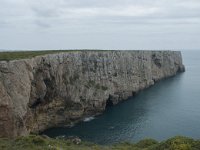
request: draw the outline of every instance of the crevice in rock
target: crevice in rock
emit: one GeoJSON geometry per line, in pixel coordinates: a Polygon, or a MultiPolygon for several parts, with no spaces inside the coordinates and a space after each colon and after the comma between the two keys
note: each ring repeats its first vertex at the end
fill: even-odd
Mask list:
{"type": "Polygon", "coordinates": [[[114,105],[112,100],[111,99],[110,95],[108,99],[106,102],[106,109],[113,106],[114,105]]]}
{"type": "Polygon", "coordinates": [[[156,56],[156,54],[153,54],[152,57],[152,59],[155,65],[159,68],[161,68],[162,64],[161,63],[161,59],[156,56]]]}
{"type": "Polygon", "coordinates": [[[39,98],[29,107],[34,109],[35,108],[40,104],[42,103],[40,102],[42,102],[40,98],[39,98]]]}
{"type": "Polygon", "coordinates": [[[178,73],[185,72],[185,70],[184,66],[179,66],[177,72],[178,73]]]}
{"type": "Polygon", "coordinates": [[[134,96],[139,92],[136,91],[132,91],[132,96],[134,96]]]}
{"type": "Polygon", "coordinates": [[[56,89],[55,79],[53,76],[52,79],[44,79],[44,83],[45,83],[47,89],[46,93],[44,97],[45,101],[46,99],[48,103],[49,102],[56,96],[56,91],[55,87],[56,89]]]}

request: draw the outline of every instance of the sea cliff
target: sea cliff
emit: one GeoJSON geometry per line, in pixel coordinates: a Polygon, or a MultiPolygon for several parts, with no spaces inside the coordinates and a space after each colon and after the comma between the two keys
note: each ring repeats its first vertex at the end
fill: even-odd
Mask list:
{"type": "Polygon", "coordinates": [[[33,57],[34,58],[6,61],[0,61],[0,137],[13,137],[27,135],[30,133],[37,133],[49,128],[57,126],[69,126],[81,120],[85,117],[102,113],[108,105],[114,105],[134,95],[139,91],[152,85],[157,81],[167,77],[173,76],[185,70],[182,61],[181,52],[177,51],[76,51],[72,52],[68,52],[49,54],[33,57]]]}

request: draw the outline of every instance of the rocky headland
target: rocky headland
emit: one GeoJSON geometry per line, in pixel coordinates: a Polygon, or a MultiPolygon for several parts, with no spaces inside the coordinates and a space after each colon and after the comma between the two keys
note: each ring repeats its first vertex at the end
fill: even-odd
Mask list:
{"type": "Polygon", "coordinates": [[[108,105],[114,105],[134,95],[139,91],[152,85],[157,81],[167,77],[173,76],[185,70],[182,61],[181,52],[177,51],[76,51],[72,52],[66,52],[54,54],[48,54],[31,58],[25,59],[5,61],[0,61],[0,137],[15,137],[25,135],[32,133],[37,133],[49,128],[59,126],[69,126],[81,120],[86,117],[100,114],[105,110],[108,105]]]}

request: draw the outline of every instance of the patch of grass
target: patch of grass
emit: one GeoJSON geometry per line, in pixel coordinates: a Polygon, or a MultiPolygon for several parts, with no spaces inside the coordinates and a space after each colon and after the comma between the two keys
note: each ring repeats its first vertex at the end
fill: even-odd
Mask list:
{"type": "Polygon", "coordinates": [[[86,142],[81,142],[80,144],[76,144],[69,140],[60,139],[56,139],[46,138],[41,136],[31,135],[32,136],[22,137],[18,138],[14,140],[6,140],[0,139],[0,149],[3,150],[92,150],[94,149],[99,150],[104,149],[102,146],[94,144],[89,144],[86,142]]]}
{"type": "Polygon", "coordinates": [[[146,139],[139,142],[135,144],[133,143],[126,142],[108,146],[103,146],[88,142],[81,142],[78,144],[71,142],[73,141],[62,139],[54,139],[41,136],[33,135],[29,135],[31,136],[16,138],[18,139],[0,139],[0,149],[3,150],[19,150],[17,149],[24,150],[75,150],[111,150],[109,149],[116,150],[199,150],[200,148],[200,140],[196,140],[184,137],[175,137],[165,141],[161,142],[160,143],[152,139],[146,139]]]}
{"type": "Polygon", "coordinates": [[[85,84],[85,87],[89,89],[89,88],[93,87],[98,90],[103,90],[104,91],[108,90],[108,87],[104,86],[102,86],[98,83],[94,83],[96,82],[93,80],[89,80],[86,86],[85,84]]]}
{"type": "Polygon", "coordinates": [[[170,139],[169,139],[166,141],[160,143],[153,149],[155,150],[159,149],[162,150],[160,149],[173,150],[200,150],[200,141],[198,140],[196,141],[190,138],[178,136],[170,139]]]}
{"type": "Polygon", "coordinates": [[[40,50],[36,51],[14,51],[0,52],[0,61],[7,61],[14,60],[23,59],[32,58],[38,56],[49,54],[61,53],[66,52],[73,52],[88,51],[99,52],[103,51],[101,52],[108,51],[116,51],[114,50],[97,50],[93,49],[95,50],[79,49],[81,50],[48,50],[38,51],[40,50]]]}
{"type": "MultiPolygon", "coordinates": [[[[108,50],[92,49],[76,49],[72,50],[39,50],[35,51],[37,50],[27,51],[6,51],[0,52],[0,61],[8,61],[12,60],[25,59],[32,58],[38,56],[49,54],[61,53],[66,52],[82,52],[80,51],[89,52],[122,52],[120,51],[127,52],[139,52],[139,50],[108,50]]],[[[94,67],[97,68],[97,65],[95,61],[94,67]]]]}
{"type": "Polygon", "coordinates": [[[95,86],[95,81],[93,80],[89,80],[89,83],[88,81],[89,86],[95,86]]]}
{"type": "Polygon", "coordinates": [[[85,87],[89,89],[90,88],[95,86],[95,81],[93,80],[89,80],[86,86],[85,84],[85,87]]]}
{"type": "Polygon", "coordinates": [[[104,91],[108,90],[108,87],[104,86],[101,86],[101,89],[104,91]]]}
{"type": "Polygon", "coordinates": [[[59,51],[53,50],[51,51],[20,51],[4,52],[0,52],[0,61],[6,60],[4,61],[15,60],[22,59],[31,58],[37,56],[49,54],[51,54],[63,52],[69,52],[67,51],[63,51],[57,50],[59,51]]]}
{"type": "Polygon", "coordinates": [[[96,89],[101,89],[101,87],[99,83],[98,82],[95,86],[96,89]]]}
{"type": "Polygon", "coordinates": [[[143,140],[142,140],[137,143],[136,144],[137,147],[140,148],[145,148],[158,144],[158,142],[156,140],[152,139],[145,139],[143,140]]]}

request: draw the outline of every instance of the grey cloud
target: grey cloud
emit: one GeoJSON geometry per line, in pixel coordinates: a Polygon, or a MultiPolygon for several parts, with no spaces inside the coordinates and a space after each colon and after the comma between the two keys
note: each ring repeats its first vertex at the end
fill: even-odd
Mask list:
{"type": "MultiPolygon", "coordinates": [[[[154,19],[155,23],[161,22],[168,22],[171,17],[172,23],[176,18],[181,20],[185,18],[189,20],[192,18],[199,18],[200,14],[199,7],[186,7],[188,2],[183,0],[181,3],[186,5],[179,5],[180,1],[178,0],[168,2],[164,1],[164,3],[156,1],[149,0],[148,2],[144,0],[142,1],[138,1],[134,0],[134,1],[127,0],[109,1],[109,2],[104,0],[100,1],[94,0],[85,0],[84,2],[80,1],[65,0],[60,0],[56,2],[54,1],[49,2],[50,6],[51,7],[43,5],[46,3],[39,4],[41,3],[36,3],[37,5],[33,3],[32,9],[36,14],[37,17],[44,17],[42,21],[46,21],[45,18],[52,18],[52,22],[56,21],[68,20],[68,21],[76,19],[79,20],[84,19],[89,21],[97,21],[102,18],[107,19],[115,20],[117,18],[118,22],[130,23],[130,21],[125,19],[132,15],[133,22],[140,21],[137,23],[145,22],[149,23],[149,18],[154,19]],[[134,11],[134,6],[139,6],[138,10],[134,11]],[[158,9],[157,11],[150,13],[153,8],[158,9]],[[128,7],[133,6],[133,9],[128,7]],[[141,12],[140,9],[144,9],[141,12]],[[126,10],[129,8],[129,11],[126,10]]],[[[193,6],[198,6],[199,2],[196,1],[196,5],[194,4],[193,6]]],[[[109,23],[110,21],[106,22],[109,23]]],[[[188,23],[188,21],[185,22],[188,23]]]]}
{"type": "MultiPolygon", "coordinates": [[[[126,48],[139,49],[140,44],[146,43],[145,47],[156,48],[156,43],[160,40],[164,48],[169,48],[170,42],[172,47],[196,47],[200,46],[200,41],[196,38],[200,36],[200,30],[198,26],[200,25],[200,0],[114,0],[44,0],[19,0],[15,1],[11,0],[0,0],[0,33],[0,45],[3,48],[10,48],[10,46],[17,49],[29,47],[33,49],[37,49],[45,48],[49,49],[54,48],[85,48],[89,47],[98,48],[113,48],[119,47],[120,48],[126,48]],[[189,38],[188,42],[182,39],[183,36],[189,38]],[[24,44],[19,42],[29,40],[24,44]],[[52,41],[49,45],[49,40],[50,36],[52,41]],[[166,37],[161,37],[163,33],[166,37]],[[30,38],[25,38],[28,34],[30,38]],[[177,45],[172,42],[177,41],[177,45]],[[2,38],[6,36],[6,40],[2,38]]],[[[160,48],[159,44],[157,47],[160,48]]]]}
{"type": "Polygon", "coordinates": [[[34,13],[35,13],[37,17],[56,17],[57,16],[57,12],[53,9],[43,8],[33,7],[31,8],[34,13]]]}
{"type": "Polygon", "coordinates": [[[9,25],[6,21],[2,20],[0,20],[0,27],[3,28],[9,27],[9,25]]]}
{"type": "Polygon", "coordinates": [[[36,25],[37,25],[43,28],[50,28],[51,26],[52,25],[44,21],[42,21],[38,19],[34,21],[36,25]]]}

